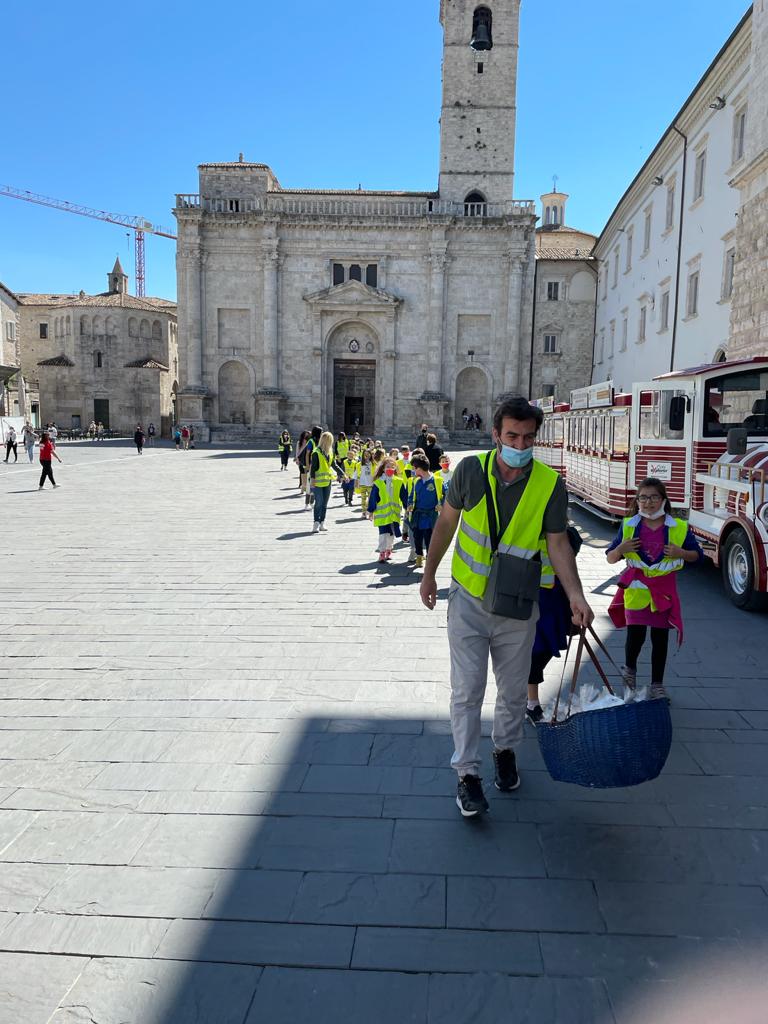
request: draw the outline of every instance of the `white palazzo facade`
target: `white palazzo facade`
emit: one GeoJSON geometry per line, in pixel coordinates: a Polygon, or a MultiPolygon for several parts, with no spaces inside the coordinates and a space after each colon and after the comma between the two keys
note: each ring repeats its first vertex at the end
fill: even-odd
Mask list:
{"type": "Polygon", "coordinates": [[[459,428],[462,408],[480,413],[487,425],[498,396],[527,390],[530,370],[536,215],[534,203],[513,200],[519,0],[442,0],[440,12],[444,31],[443,96],[440,178],[437,192],[283,190],[269,165],[245,162],[201,164],[198,194],[176,197],[181,418],[217,440],[269,436],[283,424],[295,431],[314,422],[333,428],[390,436],[426,421],[438,430],[459,428]]]}

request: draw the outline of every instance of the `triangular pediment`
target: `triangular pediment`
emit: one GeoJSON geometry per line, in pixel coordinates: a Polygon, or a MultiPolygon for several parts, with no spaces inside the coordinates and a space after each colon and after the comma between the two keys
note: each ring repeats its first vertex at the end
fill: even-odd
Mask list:
{"type": "Polygon", "coordinates": [[[336,306],[381,307],[390,308],[399,305],[402,301],[399,297],[382,289],[373,288],[357,281],[352,280],[339,285],[332,286],[304,296],[304,300],[313,305],[320,305],[326,308],[332,308],[336,306]]]}

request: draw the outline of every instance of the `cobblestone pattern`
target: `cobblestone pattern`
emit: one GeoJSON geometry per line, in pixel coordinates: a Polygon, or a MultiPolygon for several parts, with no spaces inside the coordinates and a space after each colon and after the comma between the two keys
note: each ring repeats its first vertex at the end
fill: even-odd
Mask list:
{"type": "MultiPolygon", "coordinates": [[[[747,990],[750,960],[768,934],[768,704],[765,620],[729,607],[714,569],[686,570],[682,582],[689,637],[669,665],[676,743],[661,779],[633,790],[591,791],[554,783],[544,770],[531,729],[520,752],[522,788],[511,796],[490,791],[491,813],[481,824],[461,821],[453,802],[445,602],[431,615],[418,604],[417,578],[398,549],[393,565],[376,565],[374,529],[333,496],[328,534],[312,535],[291,473],[279,473],[276,453],[149,450],[140,459],[127,447],[61,447],[60,490],[38,492],[34,466],[1,466],[0,485],[9,523],[24,524],[4,558],[6,598],[0,629],[0,1024],[203,1024],[313,1021],[629,1024],[665,1019],[646,1002],[718,997],[733,983],[729,1021],[747,990]]],[[[604,634],[618,656],[622,637],[610,631],[604,611],[613,587],[601,550],[611,531],[594,519],[580,516],[586,542],[579,562],[604,634]]]]}

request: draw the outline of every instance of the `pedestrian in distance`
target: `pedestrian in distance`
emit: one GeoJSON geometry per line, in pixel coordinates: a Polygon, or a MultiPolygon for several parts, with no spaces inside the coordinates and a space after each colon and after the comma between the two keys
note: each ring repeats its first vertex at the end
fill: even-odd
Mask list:
{"type": "Polygon", "coordinates": [[[184,451],[189,450],[190,438],[189,428],[186,424],[182,426],[181,433],[182,444],[184,451]]]}
{"type": "Polygon", "coordinates": [[[456,533],[448,601],[448,634],[450,655],[451,725],[455,750],[450,762],[458,776],[456,802],[462,817],[475,817],[489,809],[480,778],[481,713],[491,655],[497,690],[492,734],[496,789],[509,793],[520,786],[515,753],[522,739],[530,661],[538,614],[538,597],[544,548],[568,596],[573,622],[578,627],[591,625],[594,615],[586,600],[566,531],[568,496],[562,479],[556,471],[533,458],[533,446],[544,415],[523,397],[502,402],[493,416],[493,450],[461,460],[452,478],[448,497],[433,531],[420,590],[421,601],[432,611],[437,603],[436,572],[456,533]]]}
{"type": "Polygon", "coordinates": [[[18,462],[17,443],[17,434],[15,429],[11,424],[6,433],[6,456],[4,462],[8,463],[11,452],[14,454],[14,462],[18,462]]]}
{"type": "Polygon", "coordinates": [[[104,440],[105,429],[103,424],[100,420],[97,425],[96,434],[98,442],[104,440]]]}
{"type": "Polygon", "coordinates": [[[482,427],[483,421],[479,413],[477,412],[474,414],[475,430],[480,431],[482,427]]]}
{"type": "Polygon", "coordinates": [[[154,442],[156,431],[154,423],[150,421],[147,431],[147,442],[149,446],[154,446],[154,442]]]}
{"type": "Polygon", "coordinates": [[[296,452],[294,461],[298,468],[299,472],[299,481],[298,485],[300,493],[306,495],[308,487],[307,467],[305,457],[305,450],[311,434],[308,430],[303,430],[300,435],[296,447],[296,452]]]}
{"type": "Polygon", "coordinates": [[[195,450],[195,433],[193,425],[189,425],[188,429],[189,431],[189,445],[190,449],[195,450]]]}
{"type": "Polygon", "coordinates": [[[465,430],[468,429],[468,422],[469,418],[468,409],[464,407],[461,414],[463,426],[465,430]]]}
{"type": "Polygon", "coordinates": [[[292,441],[291,436],[288,430],[283,430],[279,436],[278,441],[278,450],[280,455],[281,465],[281,471],[286,471],[292,450],[292,441]]]}
{"type": "Polygon", "coordinates": [[[401,512],[408,502],[405,481],[396,475],[397,471],[396,460],[392,458],[384,458],[376,470],[368,504],[368,512],[372,514],[374,523],[379,533],[378,550],[380,564],[391,559],[395,540],[401,536],[400,522],[401,512]]]}
{"type": "Polygon", "coordinates": [[[173,433],[175,448],[176,450],[180,450],[182,441],[182,437],[180,427],[179,429],[178,425],[174,427],[173,433]]]}
{"type": "Polygon", "coordinates": [[[42,470],[39,483],[39,490],[42,490],[46,479],[50,479],[51,484],[54,488],[58,486],[55,481],[52,470],[52,458],[55,457],[61,464],[61,460],[56,451],[51,440],[48,432],[44,432],[41,437],[39,451],[39,457],[42,470]]]}
{"type": "Polygon", "coordinates": [[[415,455],[410,462],[416,479],[409,498],[408,516],[413,534],[415,549],[415,568],[422,568],[424,564],[424,554],[428,552],[433,530],[437,520],[442,500],[442,484],[430,471],[429,462],[425,455],[415,455]]]}
{"type": "Polygon", "coordinates": [[[22,441],[27,452],[30,464],[34,461],[34,449],[37,439],[34,429],[29,421],[25,422],[22,434],[22,441]]]}
{"type": "Polygon", "coordinates": [[[54,420],[48,430],[48,432],[50,441],[55,449],[57,441],[58,435],[58,429],[54,420]]]}
{"type": "Polygon", "coordinates": [[[437,445],[437,436],[433,433],[427,434],[427,443],[424,449],[424,453],[428,460],[430,465],[430,471],[433,473],[440,469],[440,459],[443,454],[443,449],[437,445]]]}
{"type": "Polygon", "coordinates": [[[314,512],[313,533],[328,532],[325,523],[333,476],[341,477],[335,467],[333,448],[334,439],[332,433],[326,431],[321,434],[311,456],[310,473],[310,482],[314,496],[314,512]]]}
{"type": "Polygon", "coordinates": [[[413,450],[421,448],[423,451],[428,443],[428,426],[426,423],[422,423],[419,434],[413,446],[413,450]]]}
{"type": "Polygon", "coordinates": [[[95,442],[97,438],[97,429],[96,424],[94,420],[92,420],[89,425],[88,430],[88,436],[91,441],[95,442]]]}
{"type": "Polygon", "coordinates": [[[659,479],[649,477],[640,482],[628,516],[624,519],[615,539],[605,551],[609,565],[626,559],[626,567],[619,579],[617,592],[609,608],[609,614],[615,626],[626,626],[625,663],[621,671],[625,684],[632,690],[636,688],[638,659],[650,628],[651,644],[651,679],[650,698],[669,699],[664,684],[670,629],[675,628],[682,643],[683,627],[681,605],[677,591],[676,574],[688,563],[703,561],[704,553],[685,519],[674,518],[665,486],[659,479]]]}
{"type": "Polygon", "coordinates": [[[134,441],[139,455],[143,455],[143,448],[145,439],[145,435],[141,424],[138,423],[134,434],[134,441]]]}

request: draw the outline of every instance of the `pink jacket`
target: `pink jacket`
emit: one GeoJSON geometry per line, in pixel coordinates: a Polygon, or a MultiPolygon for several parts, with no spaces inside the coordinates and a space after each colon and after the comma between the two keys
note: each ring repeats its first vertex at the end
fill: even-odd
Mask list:
{"type": "Polygon", "coordinates": [[[608,609],[608,613],[616,628],[622,628],[627,626],[624,602],[624,591],[635,580],[641,580],[650,590],[653,604],[658,611],[668,611],[670,624],[678,631],[678,645],[683,643],[683,623],[681,605],[677,591],[675,574],[671,573],[661,576],[646,577],[641,568],[626,568],[619,578],[617,591],[608,609]]]}

